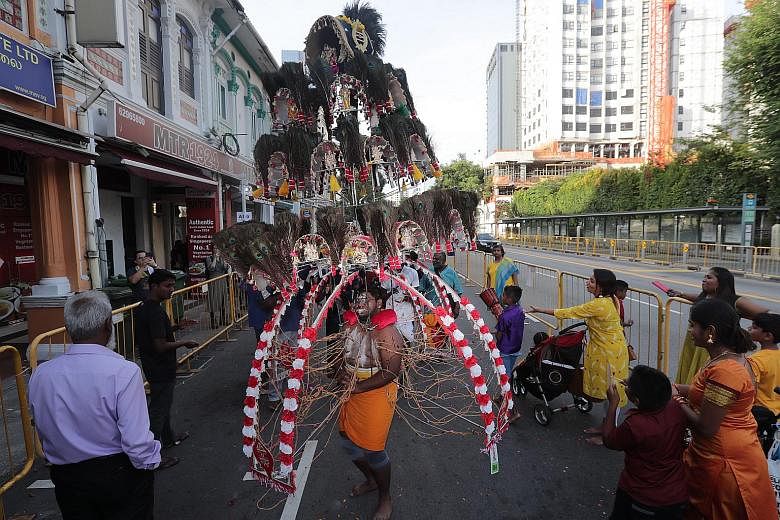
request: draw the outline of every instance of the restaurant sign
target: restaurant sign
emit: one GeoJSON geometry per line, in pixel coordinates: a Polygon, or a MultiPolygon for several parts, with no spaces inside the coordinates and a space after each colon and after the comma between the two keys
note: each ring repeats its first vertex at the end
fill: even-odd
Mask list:
{"type": "Polygon", "coordinates": [[[128,107],[115,101],[110,101],[109,114],[108,136],[126,140],[189,163],[195,166],[251,182],[255,180],[255,171],[253,163],[229,155],[216,148],[203,138],[148,114],[128,107]]]}

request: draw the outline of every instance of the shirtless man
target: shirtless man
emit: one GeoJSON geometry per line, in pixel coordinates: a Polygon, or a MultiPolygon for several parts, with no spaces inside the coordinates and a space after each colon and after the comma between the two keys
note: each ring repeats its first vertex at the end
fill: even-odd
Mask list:
{"type": "Polygon", "coordinates": [[[354,305],[355,313],[345,313],[346,333],[344,362],[339,379],[344,387],[351,390],[347,399],[342,405],[339,418],[339,428],[345,450],[366,480],[352,489],[352,496],[358,496],[378,489],[379,499],[373,520],[387,520],[391,517],[392,509],[390,492],[391,466],[385,447],[394,412],[398,387],[396,381],[400,371],[403,339],[394,325],[396,318],[395,312],[385,308],[386,293],[379,285],[375,284],[368,287],[365,292],[358,295],[354,305]]]}

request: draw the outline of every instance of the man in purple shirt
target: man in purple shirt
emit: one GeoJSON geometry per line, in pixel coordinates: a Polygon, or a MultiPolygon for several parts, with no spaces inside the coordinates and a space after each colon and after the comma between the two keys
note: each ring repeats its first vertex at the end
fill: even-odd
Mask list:
{"type": "MultiPolygon", "coordinates": [[[[513,368],[520,354],[523,339],[525,315],[523,309],[519,304],[523,289],[517,286],[505,286],[502,297],[503,312],[499,317],[496,329],[496,338],[499,351],[508,375],[511,381],[513,368]]],[[[514,407],[510,422],[519,418],[518,407],[514,407]]]]}
{"type": "Polygon", "coordinates": [[[154,492],[153,470],[160,464],[160,444],[151,433],[143,382],[139,367],[108,348],[113,342],[112,309],[106,294],[90,291],[71,296],[64,308],[65,327],[73,343],[65,354],[40,365],[29,380],[29,401],[46,460],[51,463],[50,474],[55,486],[55,495],[64,519],[100,518],[125,519],[151,519],[153,514],[154,492]]]}

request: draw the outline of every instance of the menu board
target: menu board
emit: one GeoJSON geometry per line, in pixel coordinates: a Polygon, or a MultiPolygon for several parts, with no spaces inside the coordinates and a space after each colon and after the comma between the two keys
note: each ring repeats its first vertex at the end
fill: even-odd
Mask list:
{"type": "Polygon", "coordinates": [[[205,260],[213,254],[213,237],[217,230],[217,223],[218,213],[215,195],[211,193],[200,194],[188,191],[186,200],[187,212],[187,234],[189,266],[188,275],[191,284],[206,281],[206,273],[205,260]]]}

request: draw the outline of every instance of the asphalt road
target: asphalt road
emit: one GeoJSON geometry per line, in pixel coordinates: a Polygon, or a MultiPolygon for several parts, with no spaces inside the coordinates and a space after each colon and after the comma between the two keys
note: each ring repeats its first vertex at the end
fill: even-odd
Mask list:
{"type": "MultiPolygon", "coordinates": [[[[505,245],[506,256],[521,263],[520,283],[524,291],[522,304],[549,307],[558,307],[558,289],[555,270],[587,277],[591,275],[594,268],[603,268],[612,270],[618,278],[627,281],[632,289],[624,302],[626,318],[635,320],[634,326],[626,330],[639,358],[636,363],[648,364],[665,370],[673,376],[676,372],[680,350],[687,330],[690,305],[675,301],[670,302],[668,318],[665,309],[668,298],[651,284],[657,280],[672,288],[685,292],[699,293],[705,271],[695,271],[658,265],[650,262],[638,262],[525,248],[505,245]],[[664,326],[669,328],[668,352],[664,351],[664,326]],[[664,323],[658,324],[659,303],[664,323]],[[542,267],[529,267],[523,263],[542,267]]],[[[772,280],[750,278],[736,275],[737,293],[774,312],[780,312],[780,283],[772,280]]],[[[585,291],[583,279],[569,276],[564,276],[565,306],[581,303],[590,297],[585,291]]],[[[482,284],[483,259],[482,253],[469,254],[469,277],[482,284]]],[[[456,262],[459,270],[465,273],[465,255],[461,255],[456,262]]],[[[749,321],[743,320],[743,327],[749,326],[749,321]]],[[[553,321],[549,316],[541,318],[553,321]]]]}
{"type": "MultiPolygon", "coordinates": [[[[622,454],[585,444],[582,431],[600,421],[600,406],[587,415],[572,411],[555,415],[547,428],[533,422],[532,407],[540,402],[530,396],[518,402],[523,417],[510,428],[499,445],[500,473],[490,476],[488,456],[480,453],[482,438],[461,427],[461,435],[450,434],[431,439],[420,438],[407,423],[395,417],[388,444],[393,466],[392,493],[396,519],[478,519],[607,518],[622,463],[622,454]]],[[[156,519],[280,519],[285,497],[254,482],[242,480],[248,464],[241,450],[242,399],[254,345],[254,334],[247,331],[239,333],[235,342],[217,344],[203,353],[203,368],[176,387],[175,410],[177,428],[191,432],[190,438],[170,453],[181,458],[179,466],[156,473],[156,519]]],[[[376,497],[349,498],[350,488],[359,482],[359,473],[343,455],[330,422],[317,434],[317,448],[297,514],[298,519],[364,519],[372,517],[376,497]]],[[[38,460],[32,474],[5,496],[7,514],[37,513],[37,519],[60,519],[52,489],[27,490],[33,480],[48,479],[48,471],[38,460]]],[[[526,340],[542,327],[537,323],[527,324],[526,340]]],[[[466,292],[477,301],[472,287],[466,292]]],[[[462,329],[468,330],[461,317],[462,329]]]]}

